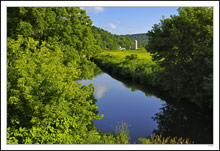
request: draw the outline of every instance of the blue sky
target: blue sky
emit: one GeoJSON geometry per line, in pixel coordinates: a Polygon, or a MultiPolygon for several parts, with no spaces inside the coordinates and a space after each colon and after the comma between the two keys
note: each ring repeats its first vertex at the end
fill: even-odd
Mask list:
{"type": "Polygon", "coordinates": [[[141,33],[145,33],[149,30],[151,30],[153,25],[159,23],[162,18],[162,16],[166,16],[164,17],[169,19],[170,15],[178,14],[177,9],[179,8],[177,7],[81,7],[81,8],[86,10],[87,11],[87,15],[92,19],[94,25],[110,32],[114,34],[130,34],[141,33]]]}

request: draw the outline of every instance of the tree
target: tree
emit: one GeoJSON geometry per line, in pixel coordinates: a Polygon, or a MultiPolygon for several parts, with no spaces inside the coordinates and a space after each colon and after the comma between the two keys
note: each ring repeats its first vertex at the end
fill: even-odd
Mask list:
{"type": "Polygon", "coordinates": [[[86,55],[89,58],[101,49],[95,45],[96,42],[91,31],[91,27],[92,23],[91,19],[87,16],[85,11],[77,7],[58,8],[54,7],[27,7],[23,8],[23,7],[18,8],[8,7],[8,18],[7,22],[9,30],[8,31],[8,37],[16,39],[18,35],[23,35],[24,38],[31,37],[40,41],[40,45],[43,41],[47,41],[53,44],[56,43],[68,45],[73,49],[77,50],[80,56],[86,55]]]}
{"type": "MultiPolygon", "coordinates": [[[[85,11],[78,8],[69,7],[65,8],[27,7],[14,8],[8,7],[8,16],[7,66],[7,142],[10,144],[16,143],[39,144],[61,144],[87,143],[87,139],[93,136],[97,133],[96,129],[92,120],[100,118],[95,104],[96,100],[93,95],[94,89],[92,85],[85,87],[75,81],[84,78],[92,77],[94,65],[86,59],[94,55],[100,48],[95,44],[95,40],[91,32],[91,26],[92,22],[86,14],[85,11]]],[[[94,140],[90,140],[92,143],[94,140]]]]}
{"type": "Polygon", "coordinates": [[[212,62],[213,54],[213,8],[203,7],[188,7],[186,8],[178,8],[179,15],[174,15],[167,19],[163,18],[159,24],[155,24],[152,30],[148,32],[147,36],[149,41],[145,48],[153,54],[153,59],[158,62],[159,65],[165,69],[163,75],[164,83],[165,88],[171,90],[172,95],[181,98],[189,98],[200,106],[204,106],[211,105],[208,107],[212,108],[212,81],[213,67],[212,69],[213,61],[212,62]],[[205,86],[209,85],[208,90],[205,86]]]}
{"type": "Polygon", "coordinates": [[[95,104],[96,100],[94,99],[93,92],[94,89],[92,85],[87,87],[75,82],[80,74],[80,70],[74,62],[64,65],[62,60],[64,55],[62,51],[54,46],[56,50],[49,49],[46,42],[39,46],[39,42],[31,38],[25,39],[21,36],[19,36],[18,40],[8,39],[8,85],[7,89],[8,93],[7,109],[8,143],[25,143],[29,144],[36,143],[44,144],[48,143],[57,144],[63,144],[86,143],[86,139],[90,134],[92,129],[95,129],[93,125],[92,120],[101,118],[96,112],[97,107],[95,104]],[[25,52],[20,50],[25,49],[25,52]]]}

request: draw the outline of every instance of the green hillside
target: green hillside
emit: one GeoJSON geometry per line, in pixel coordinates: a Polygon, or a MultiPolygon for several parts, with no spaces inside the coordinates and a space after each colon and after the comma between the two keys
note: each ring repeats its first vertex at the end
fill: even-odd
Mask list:
{"type": "Polygon", "coordinates": [[[148,39],[146,33],[140,33],[138,34],[132,34],[124,35],[124,37],[129,38],[133,41],[136,40],[138,41],[138,48],[144,48],[148,41],[148,39]]]}
{"type": "Polygon", "coordinates": [[[113,34],[103,29],[93,26],[92,27],[92,33],[94,34],[94,38],[95,38],[97,42],[95,43],[98,45],[104,50],[116,50],[118,46],[121,46],[123,48],[130,49],[132,47],[133,41],[128,37],[123,36],[119,35],[113,34]]]}
{"type": "Polygon", "coordinates": [[[138,42],[138,48],[145,48],[145,46],[147,43],[147,37],[146,33],[134,34],[120,35],[112,34],[112,33],[100,28],[96,27],[97,26],[92,26],[92,33],[93,33],[95,38],[97,41],[97,43],[96,44],[100,46],[102,49],[107,50],[116,50],[118,46],[122,46],[120,47],[125,48],[128,50],[132,48],[134,48],[134,40],[137,40],[138,42]]]}

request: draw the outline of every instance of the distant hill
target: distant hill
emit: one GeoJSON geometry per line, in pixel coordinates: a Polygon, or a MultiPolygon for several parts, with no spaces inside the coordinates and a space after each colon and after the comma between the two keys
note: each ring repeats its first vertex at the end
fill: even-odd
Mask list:
{"type": "Polygon", "coordinates": [[[93,26],[92,27],[92,32],[97,42],[97,46],[98,45],[104,50],[117,50],[117,47],[121,46],[122,48],[126,48],[127,50],[131,48],[133,45],[133,40],[132,40],[128,37],[120,35],[113,34],[103,29],[93,26]]]}
{"type": "Polygon", "coordinates": [[[104,50],[116,50],[118,46],[121,46],[122,48],[126,48],[127,50],[131,48],[134,48],[134,40],[137,40],[138,42],[138,48],[144,48],[147,43],[147,37],[146,33],[132,34],[124,35],[120,35],[112,34],[112,33],[100,28],[96,27],[97,26],[92,26],[92,32],[97,42],[97,46],[98,45],[104,50]]]}
{"type": "Polygon", "coordinates": [[[138,34],[134,34],[122,35],[129,38],[133,41],[136,40],[138,41],[138,48],[144,48],[148,41],[148,37],[147,37],[146,33],[140,33],[138,34]]]}

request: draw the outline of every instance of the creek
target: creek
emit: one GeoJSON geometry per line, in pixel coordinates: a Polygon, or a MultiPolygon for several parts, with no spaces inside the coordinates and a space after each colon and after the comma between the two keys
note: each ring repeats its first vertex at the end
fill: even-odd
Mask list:
{"type": "Polygon", "coordinates": [[[90,83],[94,83],[94,95],[97,100],[96,104],[98,107],[99,114],[103,114],[104,115],[103,119],[95,121],[95,125],[98,130],[107,132],[111,133],[115,131],[117,126],[122,124],[122,122],[128,125],[129,134],[131,143],[139,143],[138,138],[143,137],[153,136],[156,134],[161,134],[164,136],[174,136],[186,138],[190,138],[192,140],[196,143],[208,144],[212,144],[213,140],[212,118],[210,118],[210,115],[203,113],[197,108],[191,104],[185,103],[180,103],[166,97],[162,97],[167,94],[161,93],[163,92],[153,90],[149,87],[140,85],[121,79],[115,75],[111,75],[105,72],[100,72],[91,80],[82,80],[78,82],[88,86],[90,83]]]}

